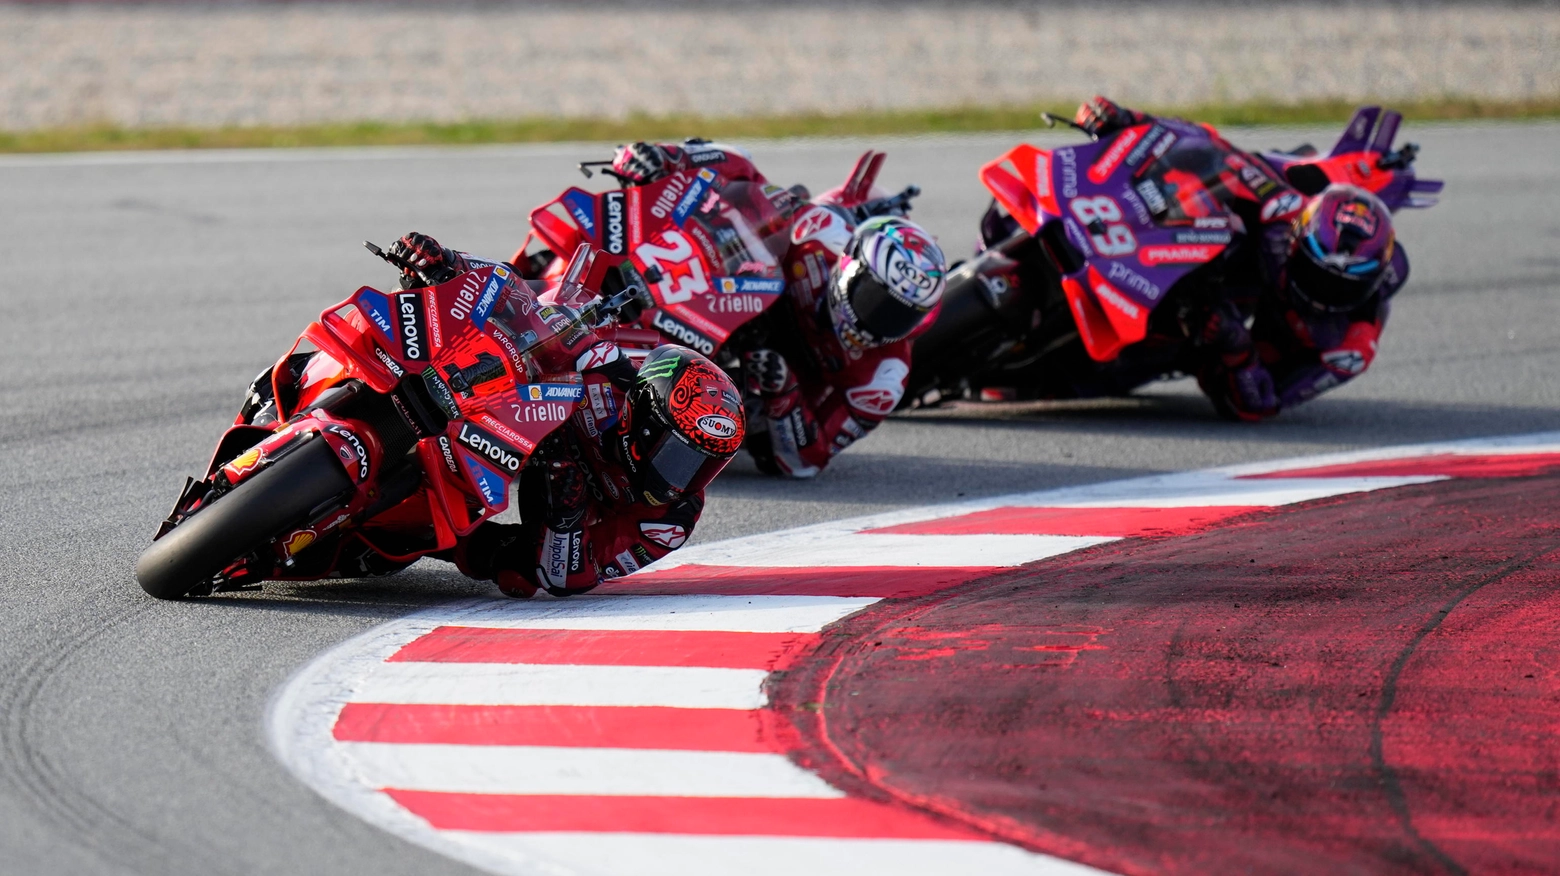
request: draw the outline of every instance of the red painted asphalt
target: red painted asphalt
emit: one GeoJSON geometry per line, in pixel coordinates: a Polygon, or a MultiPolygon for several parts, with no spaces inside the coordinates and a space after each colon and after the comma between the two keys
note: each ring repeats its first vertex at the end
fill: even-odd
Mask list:
{"type": "Polygon", "coordinates": [[[1111,507],[1089,508],[1059,507],[1004,507],[948,518],[939,518],[866,531],[883,534],[961,535],[966,534],[1036,534],[1043,535],[1144,537],[1188,534],[1215,526],[1228,519],[1260,509],[1250,506],[1192,506],[1188,507],[1111,507]]]}
{"type": "MultiPolygon", "coordinates": [[[[883,801],[898,800],[1032,848],[1124,873],[1289,872],[1560,872],[1560,477],[1453,480],[1278,509],[1193,535],[1112,543],[922,598],[883,603],[826,631],[807,660],[772,683],[771,698],[796,728],[800,759],[838,785],[883,801]]],[[[1454,474],[1461,461],[1432,458],[1422,473],[1454,474]]],[[[1411,473],[1375,464],[1346,474],[1411,473]]]]}

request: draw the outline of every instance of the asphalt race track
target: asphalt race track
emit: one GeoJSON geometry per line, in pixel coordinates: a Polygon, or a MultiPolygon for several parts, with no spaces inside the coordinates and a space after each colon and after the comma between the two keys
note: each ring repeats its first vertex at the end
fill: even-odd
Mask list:
{"type": "MultiPolygon", "coordinates": [[[[572,162],[606,155],[602,147],[0,158],[6,262],[0,286],[0,503],[5,521],[0,580],[0,873],[455,873],[466,867],[391,837],[314,795],[270,756],[262,727],[269,696],[315,654],[377,623],[442,600],[490,592],[435,561],[385,581],[315,585],[175,604],[155,603],[135,586],[130,567],[187,474],[198,472],[251,377],[283,351],[306,321],[362,284],[391,284],[392,274],[357,245],[417,229],[473,252],[507,257],[523,234],[529,208],[578,180],[572,162]]],[[[1219,422],[1186,381],[1118,402],[957,407],[893,420],[812,483],[773,483],[739,461],[717,482],[696,542],[913,505],[1332,450],[1555,429],[1560,415],[1560,176],[1550,156],[1560,124],[1476,126],[1406,126],[1405,136],[1422,144],[1421,174],[1448,180],[1441,206],[1403,215],[1398,228],[1414,265],[1371,373],[1320,401],[1254,428],[1219,422]]],[[[955,253],[966,250],[985,199],[972,174],[1019,137],[760,144],[754,156],[772,179],[831,187],[865,146],[887,148],[886,185],[920,184],[925,191],[917,216],[955,253]]],[[[1232,132],[1235,141],[1254,147],[1330,143],[1333,131],[1232,132]]]]}

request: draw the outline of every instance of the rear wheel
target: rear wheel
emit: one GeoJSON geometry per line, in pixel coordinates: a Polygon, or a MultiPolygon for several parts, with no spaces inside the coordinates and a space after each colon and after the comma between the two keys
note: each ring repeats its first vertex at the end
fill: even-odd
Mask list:
{"type": "Polygon", "coordinates": [[[135,577],[148,594],[161,599],[176,599],[185,596],[241,557],[303,521],[309,512],[353,487],[327,442],[315,437],[200,510],[151,545],[138,558],[135,577]]]}

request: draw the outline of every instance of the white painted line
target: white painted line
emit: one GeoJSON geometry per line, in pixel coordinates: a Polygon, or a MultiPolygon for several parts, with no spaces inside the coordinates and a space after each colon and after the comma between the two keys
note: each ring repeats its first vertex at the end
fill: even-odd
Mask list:
{"type": "Polygon", "coordinates": [[[762,686],[768,671],[761,669],[596,665],[559,665],[397,662],[381,664],[355,687],[349,701],[364,703],[477,705],[484,706],[646,706],[686,708],[757,709],[768,704],[762,686]]]}
{"type": "Polygon", "coordinates": [[[1165,476],[1120,484],[1058,490],[1012,497],[1008,504],[1016,506],[1087,507],[1189,507],[1241,505],[1274,507],[1352,493],[1364,492],[1443,480],[1443,476],[1347,477],[1329,478],[1282,478],[1255,480],[1239,480],[1222,477],[1165,476]]]}
{"type": "Polygon", "coordinates": [[[757,540],[743,540],[689,548],[679,559],[680,564],[695,563],[752,567],[937,567],[1016,566],[1115,540],[1111,537],[1081,537],[1014,534],[927,535],[839,533],[822,532],[772,536],[757,540]]]}
{"type": "Polygon", "coordinates": [[[517,834],[446,831],[447,835],[498,857],[512,856],[518,862],[540,855],[577,864],[579,873],[649,876],[873,876],[952,876],[957,873],[991,876],[1100,876],[1104,871],[1000,843],[968,841],[742,836],[694,836],[666,834],[588,833],[527,833],[517,834]]]}
{"type": "Polygon", "coordinates": [[[711,631],[774,633],[812,633],[879,600],[874,597],[848,597],[785,595],[729,596],[710,595],[616,596],[606,593],[558,600],[540,598],[527,601],[486,601],[446,617],[445,625],[523,629],[711,631]]]}
{"type": "Polygon", "coordinates": [[[802,769],[782,754],[556,747],[337,742],[358,780],[373,788],[480,794],[799,798],[830,799],[846,796],[813,774],[802,769]]]}
{"type": "MultiPolygon", "coordinates": [[[[845,565],[877,565],[889,551],[867,553],[874,543],[887,546],[889,537],[906,540],[892,551],[901,559],[888,565],[964,565],[957,558],[979,552],[972,539],[1033,539],[1058,541],[994,542],[987,556],[1019,558],[1032,551],[1032,557],[1014,563],[986,562],[981,565],[1017,565],[1112,540],[1107,538],[1078,538],[1068,547],[1061,536],[992,535],[953,535],[943,536],[863,534],[862,530],[964,515],[1004,507],[1199,507],[1227,505],[1278,506],[1345,494],[1444,480],[1441,476],[1309,478],[1238,480],[1219,470],[1154,476],[904,510],[684,548],[650,567],[655,572],[689,564],[732,565],[829,565],[823,558],[845,565]],[[851,559],[860,544],[862,560],[851,559]],[[1003,543],[1016,545],[1011,549],[994,547],[1003,543]],[[930,539],[948,540],[934,546],[930,539]]],[[[1282,465],[1266,464],[1262,471],[1297,467],[1308,463],[1289,460],[1282,465]]]]}

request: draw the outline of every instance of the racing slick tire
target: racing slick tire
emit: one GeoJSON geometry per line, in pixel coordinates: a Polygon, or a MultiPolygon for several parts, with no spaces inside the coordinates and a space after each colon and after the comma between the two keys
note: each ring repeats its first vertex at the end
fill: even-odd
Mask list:
{"type": "Polygon", "coordinates": [[[302,520],[311,510],[354,487],[328,443],[315,437],[198,511],[143,551],[136,564],[136,577],[143,590],[161,600],[182,598],[233,562],[302,520]]]}

